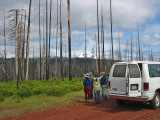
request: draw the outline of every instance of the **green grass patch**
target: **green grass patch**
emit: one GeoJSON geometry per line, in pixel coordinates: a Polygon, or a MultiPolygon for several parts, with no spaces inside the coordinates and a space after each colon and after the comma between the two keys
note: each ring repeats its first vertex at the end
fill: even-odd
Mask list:
{"type": "Polygon", "coordinates": [[[15,97],[10,97],[6,98],[3,102],[0,102],[0,118],[2,118],[9,115],[11,116],[16,115],[20,115],[24,113],[31,112],[33,112],[41,110],[43,108],[49,108],[53,107],[62,106],[68,105],[72,103],[77,102],[84,100],[84,92],[85,91],[81,90],[77,92],[72,92],[65,95],[63,97],[49,96],[45,94],[42,94],[29,97],[23,98],[23,99],[15,97]]]}
{"type": "Polygon", "coordinates": [[[76,78],[71,81],[67,79],[63,80],[65,81],[59,80],[29,80],[21,81],[19,84],[19,88],[18,90],[16,89],[17,83],[16,81],[8,82],[1,82],[0,85],[0,118],[1,118],[7,115],[13,115],[18,114],[18,115],[26,112],[35,111],[39,110],[43,108],[66,105],[73,102],[76,98],[80,98],[78,100],[82,99],[84,95],[82,91],[83,87],[83,82],[84,78],[76,78]]]}

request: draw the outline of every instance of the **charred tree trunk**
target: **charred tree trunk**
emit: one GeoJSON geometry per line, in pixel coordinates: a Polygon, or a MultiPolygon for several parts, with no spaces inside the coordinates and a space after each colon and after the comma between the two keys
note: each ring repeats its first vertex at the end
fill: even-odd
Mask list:
{"type": "Polygon", "coordinates": [[[42,71],[42,67],[41,54],[41,29],[40,27],[41,25],[40,17],[41,13],[40,15],[41,10],[40,7],[41,5],[40,0],[39,1],[39,45],[40,59],[40,81],[42,78],[42,73],[41,75],[42,71]]]}
{"type": "Polygon", "coordinates": [[[87,60],[87,51],[86,38],[86,21],[85,23],[85,57],[84,55],[85,59],[85,74],[87,71],[87,62],[86,64],[87,60]]]}
{"type": "Polygon", "coordinates": [[[139,61],[141,61],[141,49],[139,37],[139,26],[137,24],[137,28],[138,40],[138,45],[139,57],[139,61]]]}
{"type": "Polygon", "coordinates": [[[62,22],[61,9],[62,0],[60,0],[60,58],[61,72],[61,76],[62,80],[64,80],[63,71],[63,62],[62,49],[62,45],[63,47],[62,42],[62,22]]]}
{"type": "Polygon", "coordinates": [[[99,35],[99,21],[98,8],[98,0],[97,1],[97,22],[98,36],[98,73],[100,73],[100,48],[99,35]]]}
{"type": "Polygon", "coordinates": [[[18,10],[16,10],[16,35],[15,48],[15,52],[16,58],[15,56],[16,66],[16,74],[17,86],[17,90],[19,88],[18,83],[19,83],[18,76],[18,10]]]}
{"type": "Polygon", "coordinates": [[[7,62],[6,59],[7,61],[6,57],[7,55],[6,48],[6,25],[5,24],[6,24],[5,20],[6,22],[5,17],[5,13],[4,11],[4,50],[5,64],[5,81],[7,82],[8,81],[7,74],[7,62]]]}
{"type": "Polygon", "coordinates": [[[132,34],[131,35],[131,61],[133,61],[133,45],[132,34]]]}
{"type": "Polygon", "coordinates": [[[26,12],[25,10],[24,23],[24,28],[23,26],[24,32],[23,37],[22,50],[22,54],[21,67],[21,79],[24,80],[24,60],[25,46],[25,35],[26,23],[25,25],[26,21],[26,12]]]}
{"type": "Polygon", "coordinates": [[[43,62],[42,67],[43,79],[44,81],[45,75],[45,40],[44,27],[44,12],[43,15],[43,62]]]}
{"type": "Polygon", "coordinates": [[[30,33],[30,29],[31,15],[31,6],[32,0],[30,0],[29,6],[29,10],[28,23],[27,36],[27,44],[26,57],[26,80],[28,80],[28,76],[29,64],[29,47],[30,33]]]}
{"type": "Polygon", "coordinates": [[[71,58],[71,34],[70,21],[70,0],[68,0],[68,44],[69,58],[69,80],[72,80],[72,71],[71,58]]]}
{"type": "Polygon", "coordinates": [[[48,63],[48,78],[50,78],[50,48],[51,34],[51,27],[52,13],[52,0],[50,0],[50,17],[49,30],[49,50],[48,63]]]}
{"type": "Polygon", "coordinates": [[[50,79],[49,78],[48,73],[48,58],[47,60],[48,56],[48,0],[46,0],[46,80],[50,79]]]}
{"type": "Polygon", "coordinates": [[[113,44],[113,35],[112,30],[113,32],[112,27],[112,7],[111,0],[110,1],[110,16],[111,28],[111,49],[112,59],[112,63],[114,61],[114,57],[113,44]]]}
{"type": "Polygon", "coordinates": [[[58,37],[58,0],[57,1],[57,27],[56,40],[56,70],[55,75],[57,80],[58,73],[58,69],[57,60],[57,49],[58,37]]]}

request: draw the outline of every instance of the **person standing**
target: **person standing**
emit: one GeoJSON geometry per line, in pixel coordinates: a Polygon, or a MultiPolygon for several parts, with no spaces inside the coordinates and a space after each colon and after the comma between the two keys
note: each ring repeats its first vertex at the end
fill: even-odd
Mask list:
{"type": "Polygon", "coordinates": [[[91,80],[89,78],[89,74],[87,73],[83,75],[85,76],[85,78],[83,82],[85,95],[85,101],[86,103],[88,99],[90,102],[91,98],[91,80]]]}
{"type": "Polygon", "coordinates": [[[91,100],[93,97],[93,80],[94,80],[91,72],[89,72],[89,78],[91,81],[91,100]]]}
{"type": "Polygon", "coordinates": [[[102,72],[101,75],[103,77],[99,78],[101,79],[101,83],[102,93],[103,100],[107,100],[108,99],[105,89],[106,91],[107,85],[107,80],[104,72],[102,72]]]}
{"type": "Polygon", "coordinates": [[[96,74],[94,79],[93,82],[94,98],[95,105],[96,104],[100,104],[100,88],[101,90],[100,85],[100,79],[97,77],[99,77],[98,74],[96,74]]]}

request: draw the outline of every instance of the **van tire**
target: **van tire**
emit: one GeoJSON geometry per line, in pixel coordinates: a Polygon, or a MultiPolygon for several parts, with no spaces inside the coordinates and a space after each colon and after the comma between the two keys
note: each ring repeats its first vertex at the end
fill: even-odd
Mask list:
{"type": "Polygon", "coordinates": [[[159,108],[160,104],[160,97],[158,92],[155,92],[155,94],[153,98],[150,102],[151,108],[155,109],[159,108]]]}
{"type": "Polygon", "coordinates": [[[116,99],[117,104],[120,106],[121,106],[125,105],[125,101],[124,100],[116,99]]]}

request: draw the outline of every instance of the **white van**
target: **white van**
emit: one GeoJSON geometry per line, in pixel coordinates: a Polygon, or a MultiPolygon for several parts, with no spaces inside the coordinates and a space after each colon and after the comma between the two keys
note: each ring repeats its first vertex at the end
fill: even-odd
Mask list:
{"type": "Polygon", "coordinates": [[[136,61],[132,62],[118,62],[114,64],[113,65],[111,69],[108,82],[109,92],[109,97],[112,98],[116,99],[118,105],[122,105],[126,102],[124,101],[135,101],[150,102],[151,107],[155,109],[157,109],[160,105],[160,97],[159,99],[160,91],[160,62],[149,62],[139,61],[136,61]]]}

